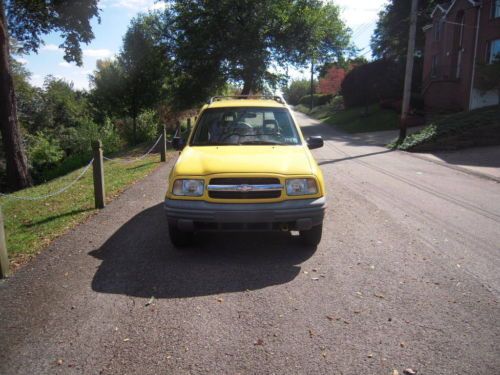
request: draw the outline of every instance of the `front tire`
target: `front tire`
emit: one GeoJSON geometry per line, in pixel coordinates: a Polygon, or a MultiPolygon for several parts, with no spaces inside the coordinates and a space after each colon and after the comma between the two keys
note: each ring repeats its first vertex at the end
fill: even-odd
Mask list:
{"type": "Polygon", "coordinates": [[[307,246],[316,246],[320,243],[322,236],[322,230],[323,224],[321,224],[311,228],[310,230],[302,231],[298,232],[300,233],[300,239],[303,244],[307,246]]]}
{"type": "Polygon", "coordinates": [[[188,246],[192,243],[193,236],[193,232],[186,231],[182,231],[177,227],[176,223],[172,223],[172,224],[169,223],[168,225],[170,241],[176,248],[184,248],[188,246]]]}

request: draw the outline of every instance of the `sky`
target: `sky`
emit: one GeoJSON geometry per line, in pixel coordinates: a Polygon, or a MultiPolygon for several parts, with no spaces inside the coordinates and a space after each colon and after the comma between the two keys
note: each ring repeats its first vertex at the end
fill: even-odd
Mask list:
{"type": "MultiPolygon", "coordinates": [[[[89,75],[94,71],[97,59],[110,58],[119,52],[122,44],[122,39],[132,18],[139,13],[162,8],[165,3],[155,0],[101,0],[99,4],[101,21],[100,25],[96,19],[92,19],[92,27],[95,37],[89,45],[82,45],[83,55],[83,66],[79,67],[74,63],[67,63],[63,58],[63,51],[57,47],[63,42],[60,37],[54,33],[49,34],[42,38],[46,44],[40,48],[37,54],[33,53],[14,57],[19,61],[32,73],[31,80],[32,84],[42,86],[46,76],[51,75],[73,82],[75,88],[82,89],[89,89],[89,75]]],[[[353,40],[355,44],[368,59],[371,55],[369,44],[379,12],[387,0],[332,0],[342,8],[342,17],[346,24],[353,32],[353,40]]],[[[289,74],[294,78],[299,78],[309,73],[293,69],[289,74]]]]}

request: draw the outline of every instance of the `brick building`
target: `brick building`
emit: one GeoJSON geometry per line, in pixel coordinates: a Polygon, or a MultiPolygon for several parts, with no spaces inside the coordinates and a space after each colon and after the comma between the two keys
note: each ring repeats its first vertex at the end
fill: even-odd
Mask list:
{"type": "Polygon", "coordinates": [[[489,105],[498,104],[500,99],[498,91],[482,92],[473,86],[478,64],[490,63],[500,58],[500,0],[484,0],[480,1],[466,0],[455,0],[444,4],[437,5],[432,14],[432,23],[424,27],[425,37],[424,63],[423,74],[423,94],[426,107],[431,110],[469,110],[489,105]]]}

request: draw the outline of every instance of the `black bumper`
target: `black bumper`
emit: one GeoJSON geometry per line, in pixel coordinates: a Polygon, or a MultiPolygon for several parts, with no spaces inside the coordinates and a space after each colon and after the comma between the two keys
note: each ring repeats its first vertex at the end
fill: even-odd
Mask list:
{"type": "Polygon", "coordinates": [[[325,197],[320,198],[293,200],[273,203],[224,204],[199,201],[177,200],[166,199],[164,204],[166,215],[170,225],[177,225],[179,229],[188,231],[196,230],[307,230],[322,223],[326,206],[325,197]]]}

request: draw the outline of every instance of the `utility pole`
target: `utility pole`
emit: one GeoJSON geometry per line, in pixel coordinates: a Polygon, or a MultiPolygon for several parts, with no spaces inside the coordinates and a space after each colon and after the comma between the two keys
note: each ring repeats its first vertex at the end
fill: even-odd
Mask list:
{"type": "Polygon", "coordinates": [[[411,8],[409,36],[408,44],[406,65],[404,87],[402,106],[400,124],[400,129],[399,142],[402,142],[406,138],[407,128],[407,118],[410,105],[411,91],[414,60],[414,55],[417,20],[417,6],[418,0],[412,0],[411,8]]]}
{"type": "Polygon", "coordinates": [[[313,102],[314,100],[313,96],[314,92],[314,57],[312,57],[311,60],[311,70],[310,89],[310,110],[312,111],[314,104],[313,102]]]}

